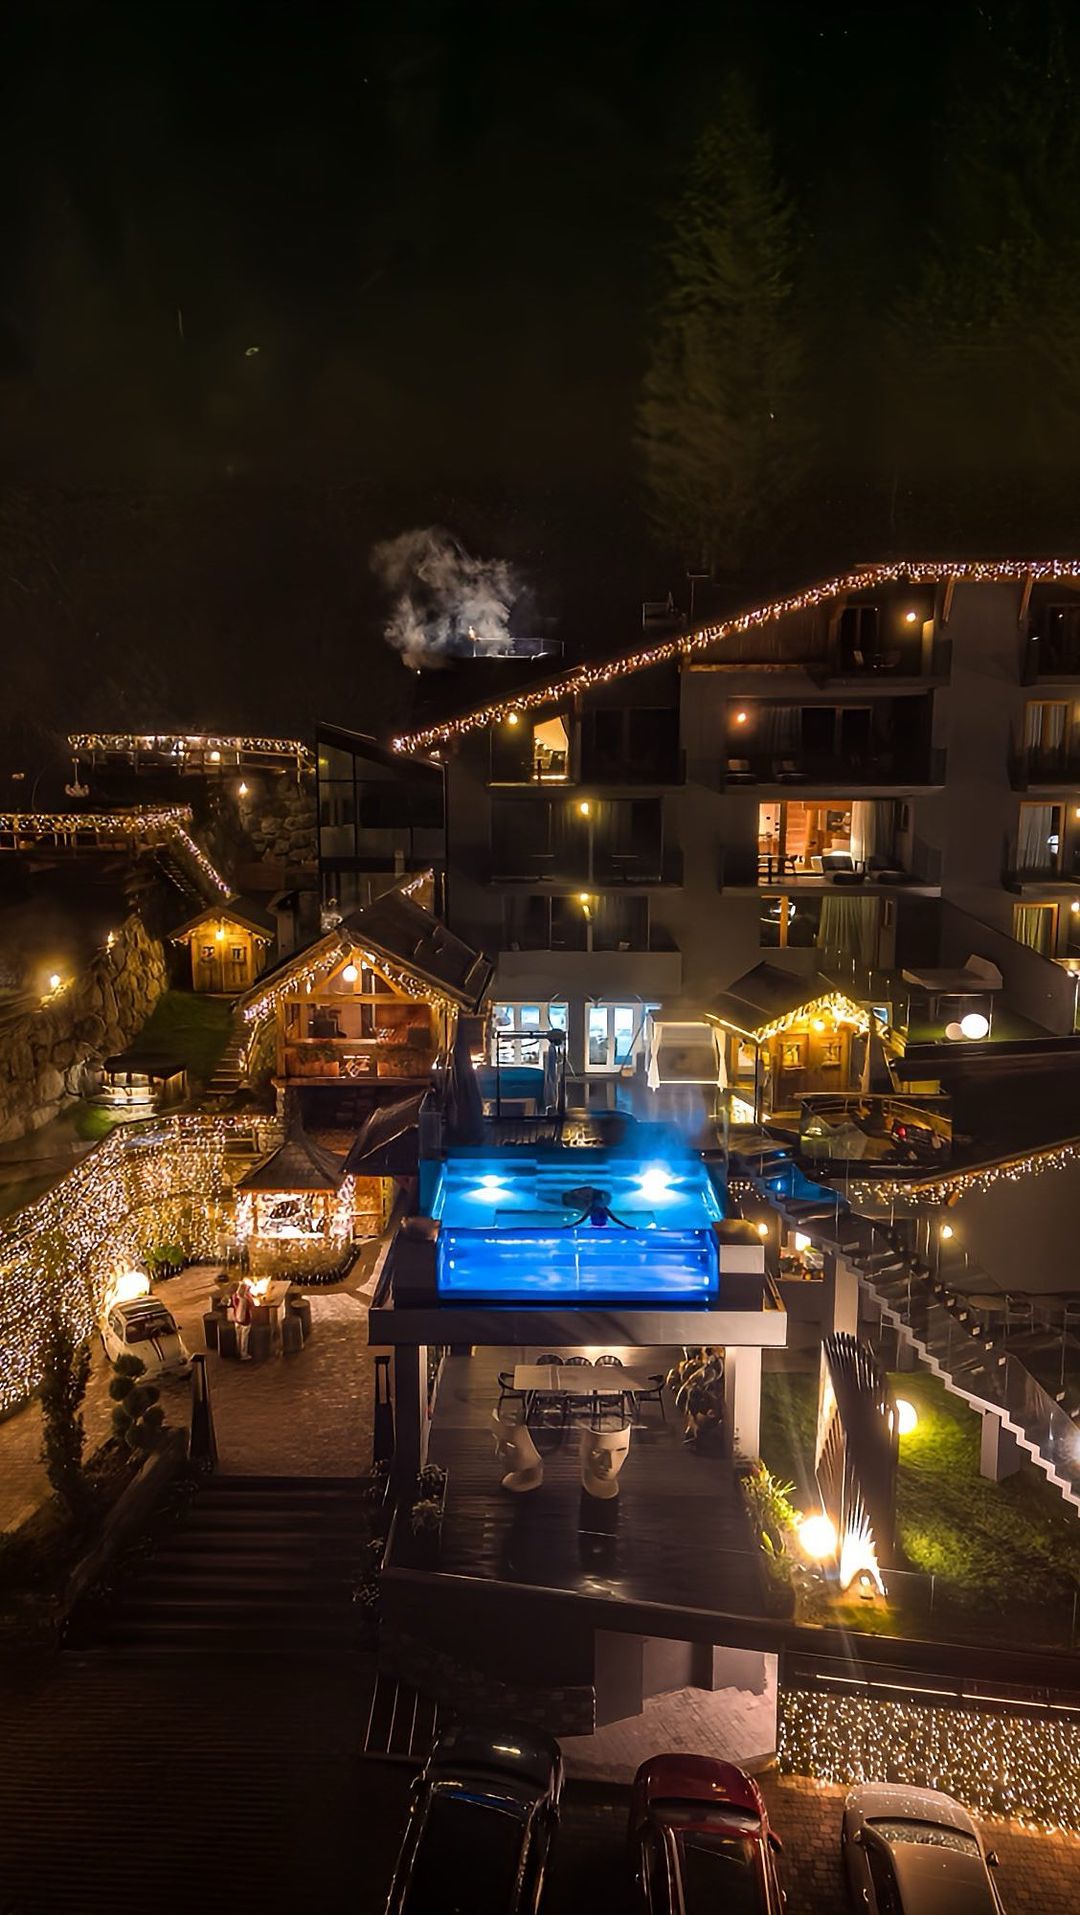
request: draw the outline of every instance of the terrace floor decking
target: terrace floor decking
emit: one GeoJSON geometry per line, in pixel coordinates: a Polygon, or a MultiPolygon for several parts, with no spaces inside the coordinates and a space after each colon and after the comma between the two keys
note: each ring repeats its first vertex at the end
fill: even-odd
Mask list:
{"type": "MultiPolygon", "coordinates": [[[[443,1365],[430,1435],[429,1458],[449,1471],[439,1570],[457,1576],[682,1608],[759,1615],[762,1609],[759,1560],[730,1459],[695,1454],[682,1441],[682,1419],[668,1397],[666,1423],[656,1402],[643,1404],[619,1480],[620,1497],[603,1503],[582,1494],[576,1429],[572,1418],[560,1443],[554,1430],[540,1437],[538,1447],[556,1444],[545,1458],[544,1484],[531,1493],[516,1495],[500,1488],[507,1466],[494,1455],[491,1415],[499,1396],[498,1372],[538,1358],[543,1351],[479,1348],[473,1356],[448,1355],[443,1365]]],[[[667,1371],[680,1350],[634,1350],[634,1371],[667,1371]]]]}

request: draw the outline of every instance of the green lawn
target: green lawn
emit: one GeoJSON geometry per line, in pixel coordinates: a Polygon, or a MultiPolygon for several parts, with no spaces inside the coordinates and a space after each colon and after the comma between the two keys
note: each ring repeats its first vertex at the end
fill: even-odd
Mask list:
{"type": "Polygon", "coordinates": [[[174,1056],[185,1064],[193,1079],[204,1084],[214,1070],[227,1041],[233,1009],[231,1000],[202,996],[192,992],[167,991],[159,1000],[151,1016],[129,1047],[133,1052],[145,1054],[156,1052],[174,1056]]]}
{"type": "MultiPolygon", "coordinates": [[[[1044,1604],[1053,1608],[1047,1625],[1067,1614],[1080,1581],[1080,1519],[1029,1460],[1016,1474],[997,1485],[979,1475],[979,1417],[926,1371],[891,1375],[892,1392],[911,1401],[920,1415],[917,1429],[901,1439],[897,1492],[897,1537],[905,1564],[938,1580],[938,1595],[959,1605],[1044,1604]]],[[[763,1377],[761,1443],[763,1459],[773,1474],[795,1483],[794,1502],[805,1507],[817,1501],[811,1477],[817,1398],[817,1376],[767,1372],[763,1377]]]]}

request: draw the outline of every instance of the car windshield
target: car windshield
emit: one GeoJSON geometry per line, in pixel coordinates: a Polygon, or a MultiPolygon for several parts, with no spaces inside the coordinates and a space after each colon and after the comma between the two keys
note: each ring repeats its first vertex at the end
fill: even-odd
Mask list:
{"type": "Polygon", "coordinates": [[[176,1333],[175,1323],[164,1309],[140,1314],[127,1320],[126,1325],[126,1341],[130,1343],[152,1339],[159,1339],[176,1333]]]}
{"type": "Polygon", "coordinates": [[[518,1874],[524,1831],[518,1816],[484,1798],[436,1789],[433,1793],[402,1909],[402,1915],[506,1915],[518,1874]]]}
{"type": "Polygon", "coordinates": [[[763,1915],[768,1908],[759,1861],[760,1844],[746,1837],[726,1837],[717,1833],[687,1830],[678,1837],[686,1915],[705,1915],[705,1911],[724,1910],[724,1915],[763,1915]]]}
{"type": "Polygon", "coordinates": [[[900,1819],[875,1819],[870,1824],[882,1838],[891,1844],[902,1843],[914,1843],[958,1850],[970,1854],[978,1854],[978,1844],[971,1834],[960,1829],[945,1825],[904,1818],[900,1819]]]}

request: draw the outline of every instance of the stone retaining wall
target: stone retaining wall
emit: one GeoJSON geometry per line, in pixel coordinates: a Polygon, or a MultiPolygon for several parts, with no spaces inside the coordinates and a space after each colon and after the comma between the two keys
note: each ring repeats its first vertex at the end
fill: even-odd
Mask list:
{"type": "Polygon", "coordinates": [[[166,959],[161,943],[149,936],[139,916],[132,913],[117,931],[111,948],[99,950],[86,969],[53,1001],[16,1018],[0,1032],[0,1143],[14,1140],[43,1126],[81,1096],[86,1065],[125,1048],[146,1021],[167,985],[166,959]]]}

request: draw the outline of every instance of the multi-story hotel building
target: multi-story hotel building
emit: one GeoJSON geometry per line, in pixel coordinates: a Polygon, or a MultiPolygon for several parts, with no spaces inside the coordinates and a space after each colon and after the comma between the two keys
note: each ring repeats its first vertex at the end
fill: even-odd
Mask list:
{"type": "MultiPolygon", "coordinates": [[[[774,992],[777,973],[838,984],[863,1000],[882,995],[901,1025],[917,978],[964,968],[972,955],[1002,976],[996,1014],[1016,1036],[1072,1034],[1080,940],[1080,562],[871,565],[711,627],[642,642],[625,657],[537,676],[537,660],[466,661],[437,677],[442,712],[403,738],[382,743],[326,725],[317,738],[320,874],[324,912],[349,912],[405,871],[434,869],[439,903],[452,929],[495,961],[495,1019],[505,1054],[530,1054],[530,1032],[565,1030],[569,1068],[590,1101],[604,1101],[613,1081],[644,1066],[652,1016],[703,1014],[734,985],[753,998],[763,977],[774,992]]],[[[836,1046],[792,1054],[782,1103],[835,1083],[836,1046]]],[[[922,1009],[945,1030],[959,1004],[927,987],[922,1009]]],[[[728,1077],[746,1067],[733,1042],[728,1077]]]]}

